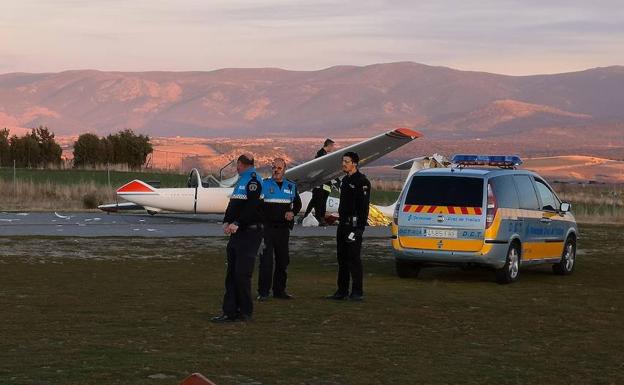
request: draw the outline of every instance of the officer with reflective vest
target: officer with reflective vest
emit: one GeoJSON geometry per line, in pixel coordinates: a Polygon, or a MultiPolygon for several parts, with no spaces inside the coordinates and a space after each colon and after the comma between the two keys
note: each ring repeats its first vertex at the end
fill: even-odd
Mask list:
{"type": "Polygon", "coordinates": [[[297,191],[295,182],[285,179],[286,163],[283,158],[275,158],[272,163],[272,177],[263,181],[264,248],[260,257],[258,287],[258,300],[262,301],[267,300],[272,288],[274,298],[289,299],[294,298],[286,291],[287,269],[289,262],[289,235],[294,223],[294,218],[301,209],[302,203],[297,191]]]}
{"type": "Polygon", "coordinates": [[[367,177],[358,171],[359,155],[354,152],[346,152],[342,159],[342,169],[346,174],[342,180],[340,189],[339,218],[339,224],[337,230],[337,258],[338,264],[337,291],[333,294],[325,297],[329,299],[340,300],[348,298],[355,301],[361,301],[363,297],[363,272],[361,256],[362,237],[368,220],[371,186],[367,177]],[[350,294],[349,287],[350,280],[352,285],[350,294]]]}
{"type": "Polygon", "coordinates": [[[262,240],[262,227],[261,206],[263,197],[262,188],[262,178],[255,172],[253,155],[248,154],[240,155],[237,161],[237,171],[240,177],[235,186],[225,213],[223,221],[223,230],[225,234],[230,236],[227,246],[227,271],[225,281],[225,293],[223,301],[223,314],[212,319],[213,322],[223,322],[246,321],[251,319],[253,311],[253,303],[251,291],[251,281],[255,259],[262,240]]]}

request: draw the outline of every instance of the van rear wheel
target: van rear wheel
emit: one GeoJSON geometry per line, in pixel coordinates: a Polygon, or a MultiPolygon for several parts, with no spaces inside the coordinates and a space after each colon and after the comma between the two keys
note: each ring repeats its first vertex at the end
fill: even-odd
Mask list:
{"type": "Polygon", "coordinates": [[[509,247],[506,259],[505,265],[501,268],[496,270],[496,274],[497,282],[501,284],[507,284],[512,283],[518,280],[519,276],[520,256],[520,247],[518,243],[514,242],[509,247]]]}
{"type": "Polygon", "coordinates": [[[421,264],[416,262],[397,259],[396,258],[395,263],[397,275],[401,278],[416,278],[420,272],[421,264]]]}
{"type": "Polygon", "coordinates": [[[553,265],[553,273],[560,275],[568,275],[572,273],[574,269],[576,256],[576,243],[572,237],[569,237],[565,242],[563,250],[561,259],[558,263],[553,265]]]}

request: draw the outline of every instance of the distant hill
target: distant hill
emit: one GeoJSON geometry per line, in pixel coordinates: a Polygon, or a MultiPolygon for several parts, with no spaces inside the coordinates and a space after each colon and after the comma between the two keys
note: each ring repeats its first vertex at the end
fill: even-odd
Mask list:
{"type": "Polygon", "coordinates": [[[32,127],[44,124],[60,135],[75,134],[90,131],[102,134],[128,128],[155,136],[198,136],[202,137],[283,135],[290,136],[366,136],[399,126],[415,127],[431,138],[506,138],[539,141],[609,143],[613,146],[624,146],[624,67],[616,66],[555,75],[507,76],[480,72],[462,71],[407,62],[362,66],[339,66],[317,71],[289,71],[271,68],[255,69],[225,69],[207,72],[106,72],[87,70],[39,74],[16,73],[0,75],[0,127],[32,127]]]}

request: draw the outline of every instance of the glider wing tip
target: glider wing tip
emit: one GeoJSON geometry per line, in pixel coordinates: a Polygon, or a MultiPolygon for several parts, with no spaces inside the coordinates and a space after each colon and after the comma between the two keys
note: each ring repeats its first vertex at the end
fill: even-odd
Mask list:
{"type": "Polygon", "coordinates": [[[395,128],[394,132],[403,136],[410,137],[414,139],[417,138],[424,136],[421,132],[413,130],[405,127],[395,128]]]}

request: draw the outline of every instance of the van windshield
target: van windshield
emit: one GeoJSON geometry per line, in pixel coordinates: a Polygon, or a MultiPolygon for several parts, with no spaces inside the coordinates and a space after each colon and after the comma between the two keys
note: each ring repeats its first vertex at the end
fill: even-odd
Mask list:
{"type": "Polygon", "coordinates": [[[472,207],[481,207],[483,202],[483,178],[439,176],[414,176],[411,183],[406,197],[405,204],[412,205],[447,206],[472,207]]]}

